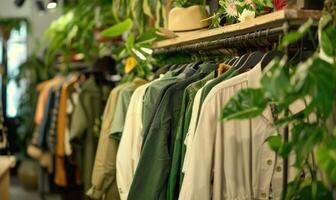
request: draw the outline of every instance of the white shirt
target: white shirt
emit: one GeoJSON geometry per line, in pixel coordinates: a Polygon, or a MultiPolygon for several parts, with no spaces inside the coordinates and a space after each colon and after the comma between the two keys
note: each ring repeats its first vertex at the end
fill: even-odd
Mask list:
{"type": "Polygon", "coordinates": [[[134,92],[131,98],[129,106],[127,110],[126,118],[123,133],[119,144],[119,148],[117,154],[117,183],[120,195],[121,200],[126,200],[135,172],[140,156],[142,141],[142,118],[143,98],[145,94],[146,90],[152,82],[151,82],[137,88],[134,92]]]}
{"type": "Polygon", "coordinates": [[[207,96],[202,106],[197,126],[192,143],[189,159],[179,198],[181,200],[197,200],[248,199],[268,199],[271,194],[269,193],[276,161],[276,156],[265,142],[266,138],[275,133],[272,123],[272,117],[270,109],[266,109],[262,116],[247,120],[233,120],[225,122],[220,121],[220,114],[225,105],[236,92],[243,88],[258,87],[261,75],[261,67],[258,65],[249,71],[232,78],[217,85],[213,88],[207,96]]]}

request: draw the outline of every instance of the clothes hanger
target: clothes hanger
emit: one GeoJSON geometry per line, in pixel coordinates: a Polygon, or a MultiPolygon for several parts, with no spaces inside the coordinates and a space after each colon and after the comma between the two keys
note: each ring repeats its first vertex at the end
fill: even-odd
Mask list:
{"type": "Polygon", "coordinates": [[[235,57],[230,60],[229,61],[227,64],[231,66],[238,60],[238,57],[235,57]]]}
{"type": "Polygon", "coordinates": [[[271,52],[267,52],[261,60],[260,62],[262,70],[263,69],[265,69],[270,62],[275,58],[277,58],[281,59],[284,55],[284,53],[280,51],[269,51],[271,52]]]}
{"type": "Polygon", "coordinates": [[[257,52],[252,53],[241,66],[238,66],[238,68],[236,68],[239,73],[243,73],[244,72],[250,68],[253,68],[255,66],[261,61],[265,54],[259,51],[255,51],[257,52]]]}
{"type": "Polygon", "coordinates": [[[247,59],[248,59],[251,54],[249,53],[247,53],[243,55],[239,58],[232,64],[232,68],[237,69],[244,64],[247,59]]]}

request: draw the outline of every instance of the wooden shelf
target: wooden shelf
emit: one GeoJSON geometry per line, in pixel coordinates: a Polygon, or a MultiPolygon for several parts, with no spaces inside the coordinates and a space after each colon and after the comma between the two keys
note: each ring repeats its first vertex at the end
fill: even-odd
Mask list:
{"type": "Polygon", "coordinates": [[[321,17],[321,11],[313,10],[303,10],[287,9],[260,16],[252,20],[248,21],[225,26],[223,27],[212,29],[207,29],[182,33],[177,33],[178,37],[171,39],[164,40],[156,43],[153,46],[155,49],[176,46],[180,46],[197,42],[206,41],[210,39],[219,38],[223,38],[228,37],[234,35],[242,34],[254,31],[281,26],[287,21],[291,25],[300,25],[310,18],[317,20],[321,17]]]}

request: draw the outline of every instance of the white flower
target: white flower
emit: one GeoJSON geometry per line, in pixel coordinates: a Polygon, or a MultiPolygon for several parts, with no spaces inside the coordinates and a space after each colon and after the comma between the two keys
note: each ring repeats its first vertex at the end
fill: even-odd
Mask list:
{"type": "Polygon", "coordinates": [[[243,11],[239,16],[238,20],[241,22],[242,22],[256,18],[255,17],[255,12],[253,11],[247,10],[249,9],[244,9],[243,11]]]}
{"type": "Polygon", "coordinates": [[[225,3],[225,11],[227,15],[227,16],[236,17],[238,16],[237,5],[237,1],[235,0],[226,0],[225,3]]]}

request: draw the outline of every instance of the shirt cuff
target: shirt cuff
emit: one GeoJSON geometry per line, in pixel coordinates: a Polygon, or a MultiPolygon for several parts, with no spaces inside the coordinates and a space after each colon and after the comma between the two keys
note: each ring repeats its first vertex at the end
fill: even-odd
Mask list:
{"type": "Polygon", "coordinates": [[[87,191],[86,195],[93,199],[101,199],[102,195],[103,197],[103,191],[101,190],[99,190],[95,187],[97,186],[93,186],[87,191]]]}

